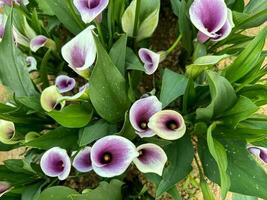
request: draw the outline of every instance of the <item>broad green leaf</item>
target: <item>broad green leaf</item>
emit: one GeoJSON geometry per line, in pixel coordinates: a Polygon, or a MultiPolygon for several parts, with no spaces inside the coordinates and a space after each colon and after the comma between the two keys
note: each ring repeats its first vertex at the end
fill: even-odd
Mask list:
{"type": "Polygon", "coordinates": [[[267,104],[267,86],[258,84],[253,84],[255,85],[252,85],[245,87],[239,91],[239,94],[248,98],[252,100],[257,106],[261,106],[267,104]]]}
{"type": "Polygon", "coordinates": [[[245,97],[241,96],[237,101],[235,105],[229,110],[223,113],[224,114],[220,117],[224,123],[231,125],[234,127],[241,121],[242,121],[248,118],[253,114],[260,108],[254,104],[251,100],[245,97]]]}
{"type": "Polygon", "coordinates": [[[168,194],[170,194],[174,200],[182,200],[182,198],[177,188],[176,187],[175,185],[173,188],[168,191],[168,194]]]}
{"type": "Polygon", "coordinates": [[[92,117],[92,109],[91,109],[89,104],[73,104],[66,107],[65,107],[60,111],[53,111],[48,113],[49,116],[53,118],[56,122],[65,127],[70,128],[80,128],[86,126],[90,121],[92,117]]]}
{"type": "Polygon", "coordinates": [[[124,34],[116,41],[111,49],[109,54],[112,60],[114,65],[117,67],[123,76],[125,75],[125,73],[126,67],[125,69],[126,56],[127,38],[126,34],[124,34]]]}
{"type": "Polygon", "coordinates": [[[249,196],[236,193],[233,193],[232,196],[232,200],[258,200],[258,198],[256,197],[249,196]]]}
{"type": "Polygon", "coordinates": [[[137,134],[136,134],[134,129],[131,124],[129,118],[129,112],[126,112],[125,115],[124,123],[123,126],[118,134],[119,135],[120,135],[132,141],[136,138],[134,137],[137,137],[137,134]]]}
{"type": "Polygon", "coordinates": [[[29,164],[26,160],[18,159],[8,159],[10,160],[5,160],[4,163],[7,168],[15,173],[20,173],[31,174],[31,175],[36,173],[32,168],[30,164],[30,162],[29,164]]]}
{"type": "Polygon", "coordinates": [[[261,51],[262,51],[267,33],[267,27],[265,27],[248,45],[228,68],[226,68],[226,78],[231,82],[235,82],[237,81],[251,71],[256,64],[261,55],[261,51]]]}
{"type": "Polygon", "coordinates": [[[40,97],[38,96],[25,96],[23,97],[15,97],[15,101],[18,102],[24,106],[31,109],[31,110],[39,112],[43,112],[43,110],[40,103],[40,97]]]}
{"type": "Polygon", "coordinates": [[[250,0],[248,4],[246,6],[244,10],[245,13],[256,13],[265,9],[267,9],[267,1],[266,1],[250,0]]]}
{"type": "Polygon", "coordinates": [[[186,72],[190,77],[195,78],[200,74],[211,67],[218,63],[220,61],[230,56],[226,54],[222,55],[209,55],[200,57],[195,60],[193,64],[187,66],[186,68],[186,72]]]}
{"type": "Polygon", "coordinates": [[[132,49],[127,47],[126,54],[126,64],[125,62],[127,70],[132,70],[145,71],[144,68],[144,64],[142,64],[137,56],[132,49]]]}
{"type": "Polygon", "coordinates": [[[29,142],[25,144],[25,146],[37,148],[46,150],[56,146],[67,149],[72,149],[76,147],[77,146],[76,142],[78,138],[78,131],[75,129],[69,129],[62,127],[60,127],[48,132],[36,139],[29,142]]]}
{"type": "Polygon", "coordinates": [[[47,3],[47,1],[40,0],[36,0],[37,4],[38,2],[38,7],[41,9],[44,14],[52,16],[56,14],[50,9],[49,3],[47,3]]]}
{"type": "Polygon", "coordinates": [[[38,199],[39,200],[72,200],[72,195],[78,194],[79,193],[69,187],[61,186],[56,186],[48,188],[47,189],[43,191],[38,199]]]}
{"type": "Polygon", "coordinates": [[[209,83],[211,98],[212,100],[208,107],[204,108],[200,108],[196,111],[198,120],[199,119],[211,119],[212,117],[216,117],[217,115],[221,115],[223,112],[227,110],[233,106],[237,99],[236,94],[232,86],[229,81],[215,72],[209,71],[207,71],[208,85],[209,83]]]}
{"type": "Polygon", "coordinates": [[[129,100],[127,94],[126,82],[124,78],[116,67],[112,62],[110,57],[100,43],[97,37],[95,37],[95,40],[97,48],[98,56],[97,61],[90,78],[90,98],[93,105],[99,115],[104,119],[110,122],[116,122],[124,120],[124,114],[129,106],[129,100]]]}
{"type": "Polygon", "coordinates": [[[165,69],[164,72],[162,80],[162,84],[160,96],[160,101],[162,102],[163,108],[167,106],[176,99],[184,94],[187,86],[188,80],[184,75],[178,74],[168,69],[165,69]]]}
{"type": "Polygon", "coordinates": [[[192,169],[191,165],[192,163],[194,153],[192,144],[189,135],[187,135],[183,137],[183,138],[176,141],[166,147],[165,151],[167,155],[169,164],[165,169],[163,173],[163,175],[157,189],[156,196],[158,197],[163,194],[163,193],[168,191],[177,183],[183,179],[189,174],[192,169]]]}
{"type": "Polygon", "coordinates": [[[41,192],[42,187],[47,183],[43,181],[42,182],[36,183],[35,184],[26,186],[25,190],[22,193],[22,195],[21,200],[38,200],[39,197],[41,192]]]}
{"type": "Polygon", "coordinates": [[[85,27],[80,18],[76,13],[74,9],[74,6],[71,0],[46,0],[47,4],[52,12],[53,12],[62,24],[70,31],[74,34],[77,34],[82,31],[85,27]]]}
{"type": "Polygon", "coordinates": [[[36,95],[37,93],[32,83],[28,72],[26,66],[26,56],[22,54],[15,44],[13,38],[13,11],[10,11],[6,25],[5,30],[6,30],[3,39],[0,43],[0,53],[1,51],[0,58],[0,79],[3,84],[8,87],[15,92],[16,96],[27,96],[36,95]]]}
{"type": "Polygon", "coordinates": [[[267,130],[267,120],[266,115],[255,115],[250,118],[244,121],[242,121],[239,125],[239,127],[243,128],[258,129],[267,130]]]}
{"type": "Polygon", "coordinates": [[[84,146],[89,144],[98,139],[111,134],[115,131],[112,130],[112,125],[107,122],[103,120],[98,120],[98,121],[88,124],[89,125],[79,130],[79,138],[78,142],[79,146],[84,146]]]}
{"type": "Polygon", "coordinates": [[[230,178],[227,171],[228,165],[228,163],[226,151],[223,145],[215,139],[213,138],[212,133],[213,129],[217,126],[216,125],[215,123],[208,128],[207,135],[207,142],[209,150],[212,156],[215,160],[218,166],[220,177],[221,195],[221,199],[224,200],[226,197],[227,193],[229,190],[231,183],[230,178]]]}
{"type": "MultiPolygon", "coordinates": [[[[240,141],[230,138],[226,139],[220,139],[221,144],[225,146],[226,151],[228,160],[228,174],[230,175],[231,183],[230,191],[246,195],[259,197],[264,199],[267,195],[267,181],[267,175],[263,168],[257,163],[247,150],[245,142],[240,141]]],[[[205,174],[208,178],[219,184],[220,180],[218,169],[215,161],[210,154],[208,150],[207,144],[201,139],[198,146],[199,154],[201,159],[205,174]]],[[[235,130],[230,129],[229,135],[234,134],[235,130]]]]}

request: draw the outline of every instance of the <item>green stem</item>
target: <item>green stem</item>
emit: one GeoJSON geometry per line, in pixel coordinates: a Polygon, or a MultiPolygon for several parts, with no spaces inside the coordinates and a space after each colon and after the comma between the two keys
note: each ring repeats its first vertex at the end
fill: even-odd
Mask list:
{"type": "Polygon", "coordinates": [[[95,24],[98,32],[99,38],[103,46],[106,48],[106,44],[103,36],[102,30],[100,24],[95,21],[95,24]]]}
{"type": "Polygon", "coordinates": [[[81,21],[76,14],[75,9],[74,11],[73,5],[71,1],[72,0],[68,0],[68,2],[67,0],[68,6],[70,10],[71,14],[76,22],[82,30],[83,29],[85,28],[85,27],[83,23],[81,23],[81,21]]]}
{"type": "Polygon", "coordinates": [[[109,38],[108,45],[110,49],[112,47],[113,35],[113,24],[112,19],[114,20],[113,16],[112,18],[113,12],[113,0],[111,0],[109,4],[108,11],[108,19],[107,17],[108,24],[109,38]]]}
{"type": "Polygon", "coordinates": [[[179,43],[182,37],[182,35],[179,35],[179,36],[170,48],[166,51],[167,55],[171,53],[177,46],[179,43]]]}
{"type": "Polygon", "coordinates": [[[141,0],[136,0],[136,8],[135,15],[134,28],[133,33],[134,37],[136,37],[138,32],[139,21],[139,17],[141,4],[141,0]]]}
{"type": "Polygon", "coordinates": [[[39,70],[40,74],[41,81],[43,84],[43,88],[45,88],[49,86],[48,75],[47,71],[47,67],[48,61],[50,57],[50,55],[52,51],[51,49],[48,49],[43,58],[40,66],[40,72],[39,70]]]}

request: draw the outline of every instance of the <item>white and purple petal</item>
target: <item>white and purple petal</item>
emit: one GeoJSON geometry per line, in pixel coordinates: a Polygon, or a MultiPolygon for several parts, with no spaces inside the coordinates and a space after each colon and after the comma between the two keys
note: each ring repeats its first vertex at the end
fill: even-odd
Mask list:
{"type": "Polygon", "coordinates": [[[72,101],[87,100],[89,99],[89,83],[86,83],[86,84],[79,88],[79,92],[72,96],[61,96],[58,100],[59,102],[64,101],[72,101]]]}
{"type": "Polygon", "coordinates": [[[132,126],[135,130],[138,135],[143,138],[144,137],[151,137],[155,135],[155,134],[148,126],[149,119],[156,113],[162,110],[162,104],[158,99],[156,96],[150,96],[148,97],[142,98],[136,101],[131,107],[129,113],[130,122],[132,126]]]}
{"type": "Polygon", "coordinates": [[[64,107],[65,103],[65,101],[60,101],[60,99],[62,96],[59,92],[56,86],[55,87],[54,85],[47,88],[42,92],[40,100],[42,108],[47,112],[50,112],[54,110],[60,110],[64,107]]]}
{"type": "Polygon", "coordinates": [[[87,79],[89,75],[89,69],[93,64],[95,61],[97,52],[95,43],[93,33],[94,26],[90,26],[84,30],[62,47],[62,55],[64,59],[75,72],[87,79]]]}
{"type": "Polygon", "coordinates": [[[157,69],[159,65],[160,61],[160,54],[158,53],[156,53],[150,50],[145,48],[141,48],[138,53],[141,60],[144,63],[145,73],[149,75],[153,74],[157,69]]]}
{"type": "Polygon", "coordinates": [[[56,85],[60,93],[63,93],[68,92],[74,89],[74,88],[76,84],[76,83],[75,79],[72,78],[68,76],[64,75],[60,75],[56,78],[55,82],[55,86],[56,85]]]}
{"type": "Polygon", "coordinates": [[[37,36],[30,41],[30,49],[34,52],[38,51],[41,47],[44,47],[48,41],[48,38],[47,37],[42,35],[39,35],[37,36]]]}
{"type": "Polygon", "coordinates": [[[91,151],[91,147],[85,147],[85,148],[79,151],[75,157],[73,161],[73,166],[77,171],[85,173],[90,171],[94,168],[92,168],[91,155],[90,157],[91,151]]]}
{"type": "Polygon", "coordinates": [[[63,149],[58,147],[53,147],[44,153],[41,159],[40,164],[41,168],[45,175],[49,176],[50,177],[58,177],[59,180],[64,180],[69,176],[71,169],[71,162],[66,150],[63,149]]]}
{"type": "Polygon", "coordinates": [[[144,144],[137,147],[137,151],[139,152],[139,156],[135,159],[133,161],[137,168],[143,173],[155,173],[159,175],[160,176],[162,175],[164,167],[167,161],[167,157],[166,154],[162,148],[157,145],[149,143],[148,144],[144,144]]]}
{"type": "Polygon", "coordinates": [[[108,6],[109,0],[74,0],[73,2],[75,6],[81,15],[82,20],[86,23],[90,23],[91,22],[100,15],[107,6],[108,6]]]}
{"type": "Polygon", "coordinates": [[[5,194],[10,191],[11,187],[11,185],[7,182],[0,181],[0,197],[1,197],[5,194]]]}
{"type": "Polygon", "coordinates": [[[100,139],[92,146],[91,153],[91,157],[93,169],[96,173],[102,177],[112,177],[120,175],[125,172],[133,160],[135,158],[139,155],[133,143],[127,139],[120,136],[107,136],[100,139]]]}
{"type": "Polygon", "coordinates": [[[28,72],[37,71],[37,62],[35,58],[31,56],[27,56],[29,57],[26,57],[26,63],[28,67],[28,72]]]}
{"type": "Polygon", "coordinates": [[[261,160],[266,164],[267,164],[267,148],[256,146],[248,146],[248,149],[250,153],[251,153],[261,160]]]}
{"type": "Polygon", "coordinates": [[[9,144],[13,143],[10,141],[14,138],[15,134],[15,126],[13,122],[0,119],[0,141],[5,144],[9,144]]]}
{"type": "Polygon", "coordinates": [[[194,0],[189,10],[189,13],[191,21],[196,28],[203,34],[211,38],[217,37],[217,36],[216,32],[220,30],[223,26],[225,23],[227,19],[227,7],[224,1],[225,0],[194,0]]]}
{"type": "Polygon", "coordinates": [[[165,110],[158,112],[152,116],[149,120],[148,127],[152,130],[153,130],[155,134],[164,139],[169,140],[175,140],[180,138],[185,134],[186,130],[186,126],[183,118],[178,112],[171,110],[165,110]]]}

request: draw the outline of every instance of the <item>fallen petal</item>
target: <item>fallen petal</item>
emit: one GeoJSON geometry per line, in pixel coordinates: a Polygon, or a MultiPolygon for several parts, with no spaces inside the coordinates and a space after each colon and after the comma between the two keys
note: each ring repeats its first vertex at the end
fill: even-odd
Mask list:
{"type": "Polygon", "coordinates": [[[74,89],[74,88],[76,84],[76,83],[75,79],[72,78],[68,76],[64,75],[61,75],[57,77],[55,81],[55,85],[56,85],[60,93],[63,93],[68,92],[74,89]]]}
{"type": "Polygon", "coordinates": [[[155,134],[164,139],[169,140],[175,140],[180,138],[185,134],[186,130],[186,126],[183,118],[178,112],[171,110],[164,110],[159,112],[158,112],[151,117],[148,124],[148,127],[155,132],[155,134]]]}
{"type": "Polygon", "coordinates": [[[65,103],[65,101],[60,101],[59,103],[59,98],[63,96],[59,93],[59,92],[56,86],[51,86],[47,88],[42,92],[40,100],[41,101],[41,105],[44,110],[48,112],[50,112],[54,110],[60,110],[64,107],[65,103]]]}
{"type": "Polygon", "coordinates": [[[44,173],[45,174],[50,177],[58,177],[59,180],[64,180],[69,176],[71,168],[71,162],[66,150],[62,149],[58,147],[53,147],[44,153],[41,159],[40,165],[42,170],[44,173]]]}
{"type": "Polygon", "coordinates": [[[92,170],[92,164],[90,156],[91,152],[91,147],[85,147],[84,149],[80,150],[76,156],[75,157],[73,161],[73,166],[77,171],[85,173],[86,172],[88,172],[92,170]]]}
{"type": "Polygon", "coordinates": [[[139,53],[139,56],[142,62],[144,63],[145,73],[149,75],[153,74],[157,69],[159,65],[160,61],[160,54],[158,53],[156,53],[150,50],[145,48],[141,48],[138,53],[139,53]]]}
{"type": "Polygon", "coordinates": [[[81,15],[82,19],[85,23],[89,23],[91,22],[100,15],[107,6],[108,6],[109,0],[74,0],[73,2],[75,6],[81,15]]]}
{"type": "Polygon", "coordinates": [[[165,153],[162,148],[157,145],[149,143],[150,144],[144,144],[137,147],[137,151],[139,152],[139,156],[133,161],[136,166],[141,172],[146,173],[155,173],[161,176],[165,165],[167,161],[167,157],[165,153]]]}
{"type": "Polygon", "coordinates": [[[143,98],[136,101],[131,107],[129,113],[130,122],[133,127],[136,131],[137,134],[141,137],[151,137],[155,135],[155,134],[148,126],[149,119],[156,113],[162,110],[162,103],[158,100],[156,96],[148,96],[150,97],[143,98]]]}
{"type": "Polygon", "coordinates": [[[133,143],[127,139],[120,136],[107,136],[98,140],[93,146],[91,150],[91,157],[93,169],[97,174],[103,177],[112,177],[120,175],[125,172],[133,160],[135,158],[139,155],[133,143]]]}

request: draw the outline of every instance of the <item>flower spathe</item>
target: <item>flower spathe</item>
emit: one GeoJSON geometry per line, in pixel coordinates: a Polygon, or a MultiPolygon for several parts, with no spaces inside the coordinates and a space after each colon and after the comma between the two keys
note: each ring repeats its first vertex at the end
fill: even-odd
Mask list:
{"type": "Polygon", "coordinates": [[[28,66],[28,72],[36,71],[37,69],[37,62],[35,58],[31,56],[27,56],[29,57],[26,57],[26,62],[28,66]]]}
{"type": "Polygon", "coordinates": [[[55,82],[55,86],[56,85],[60,93],[63,93],[68,92],[74,89],[74,88],[76,84],[76,83],[75,79],[72,78],[68,76],[64,75],[60,75],[56,78],[55,82]]]}
{"type": "Polygon", "coordinates": [[[73,70],[80,75],[85,78],[88,79],[89,73],[89,69],[93,64],[95,61],[97,52],[95,43],[93,33],[94,26],[89,26],[66,44],[62,47],[62,51],[61,52],[64,59],[73,70]]]}
{"type": "Polygon", "coordinates": [[[79,92],[72,96],[63,96],[59,97],[58,101],[60,102],[65,101],[72,101],[87,100],[89,99],[89,83],[87,83],[79,88],[79,92]]]}
{"type": "Polygon", "coordinates": [[[189,13],[191,21],[195,27],[199,30],[198,36],[198,40],[202,43],[210,39],[214,41],[218,41],[223,39],[227,37],[230,33],[232,29],[233,26],[232,15],[231,11],[229,10],[228,9],[224,1],[225,0],[194,0],[189,10],[189,13]]]}
{"type": "Polygon", "coordinates": [[[40,100],[42,108],[47,112],[50,112],[54,110],[60,110],[64,107],[65,103],[65,101],[60,101],[59,103],[59,98],[63,96],[59,93],[59,92],[56,86],[55,87],[54,85],[47,88],[42,92],[40,100]]]}
{"type": "Polygon", "coordinates": [[[175,140],[180,138],[185,134],[186,130],[186,126],[183,118],[178,112],[171,110],[164,110],[154,114],[150,119],[148,125],[148,126],[155,134],[164,139],[169,140],[175,140]]]}
{"type": "Polygon", "coordinates": [[[133,160],[134,163],[138,169],[139,170],[144,173],[155,173],[161,176],[165,165],[167,161],[167,157],[163,149],[157,145],[149,143],[148,144],[144,144],[137,147],[137,151],[139,152],[139,156],[133,160]]]}
{"type": "Polygon", "coordinates": [[[11,185],[7,182],[0,181],[0,197],[1,197],[5,194],[10,191],[11,187],[11,185]]]}
{"type": "Polygon", "coordinates": [[[107,6],[108,6],[109,0],[74,0],[73,2],[75,6],[81,15],[82,20],[86,23],[90,23],[91,22],[100,15],[107,6]]]}
{"type": "Polygon", "coordinates": [[[141,60],[144,64],[145,73],[149,75],[153,74],[157,69],[159,65],[160,61],[160,54],[152,51],[148,49],[144,48],[141,48],[138,53],[141,60]]]}
{"type": "Polygon", "coordinates": [[[130,122],[133,127],[138,135],[143,138],[144,137],[151,137],[155,135],[155,134],[148,126],[149,119],[156,113],[162,110],[162,103],[158,100],[156,96],[150,96],[148,97],[142,98],[136,101],[131,107],[129,112],[129,116],[130,122]]]}
{"type": "Polygon", "coordinates": [[[35,37],[30,41],[30,49],[34,52],[38,51],[40,48],[45,46],[48,41],[48,38],[47,37],[42,35],[39,35],[35,37]]]}
{"type": "Polygon", "coordinates": [[[253,154],[261,160],[266,164],[267,164],[267,148],[256,146],[248,146],[248,148],[249,152],[253,154]]]}
{"type": "Polygon", "coordinates": [[[66,150],[63,149],[58,147],[53,147],[44,153],[41,159],[40,164],[41,168],[45,175],[49,176],[50,177],[58,177],[59,180],[64,180],[69,176],[71,169],[71,162],[66,150]]]}
{"type": "Polygon", "coordinates": [[[85,173],[90,171],[94,168],[92,168],[91,156],[90,158],[91,151],[91,147],[85,147],[85,148],[79,151],[75,157],[73,161],[73,166],[77,171],[85,173]]]}
{"type": "Polygon", "coordinates": [[[10,141],[14,138],[15,134],[15,126],[13,122],[0,119],[0,142],[4,143],[5,144],[11,144],[15,142],[10,141]]]}
{"type": "Polygon", "coordinates": [[[91,153],[91,157],[93,169],[97,174],[103,177],[112,177],[120,175],[125,172],[133,160],[135,158],[139,155],[133,143],[127,139],[120,136],[107,136],[100,139],[92,146],[91,153]]]}

